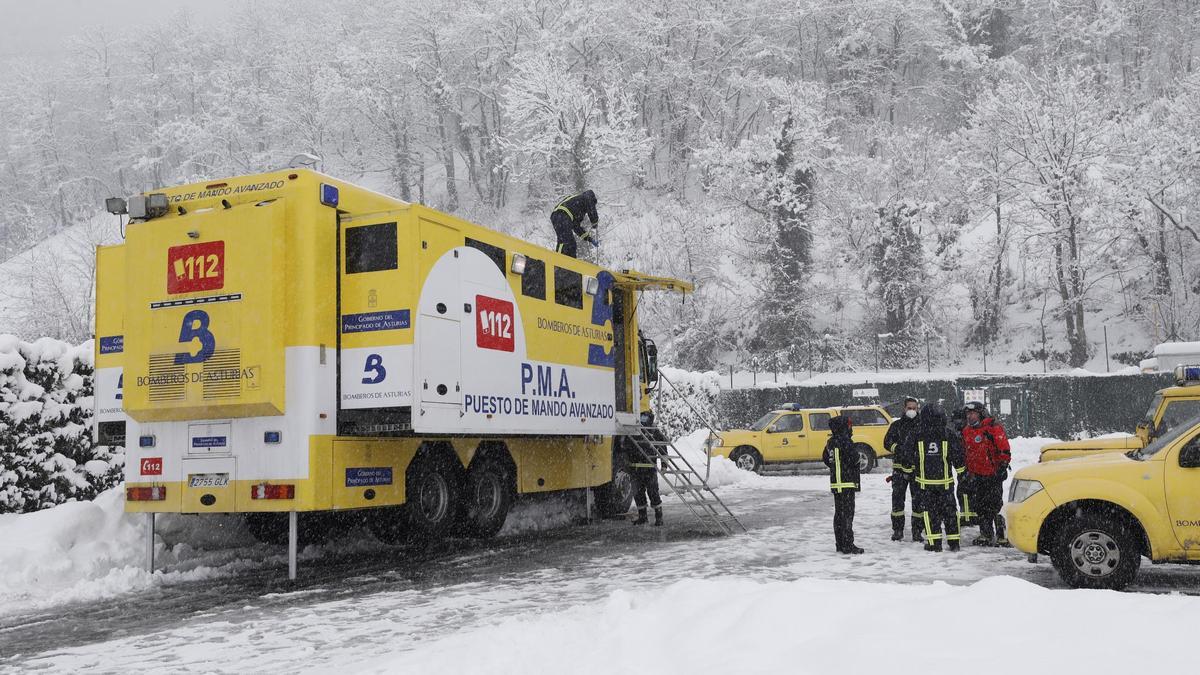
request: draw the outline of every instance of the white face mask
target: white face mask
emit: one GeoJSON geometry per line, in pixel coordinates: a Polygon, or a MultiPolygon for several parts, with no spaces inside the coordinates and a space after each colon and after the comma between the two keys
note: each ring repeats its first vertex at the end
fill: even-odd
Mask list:
{"type": "Polygon", "coordinates": [[[917,417],[917,411],[915,410],[909,409],[904,411],[905,417],[911,419],[917,417]]]}

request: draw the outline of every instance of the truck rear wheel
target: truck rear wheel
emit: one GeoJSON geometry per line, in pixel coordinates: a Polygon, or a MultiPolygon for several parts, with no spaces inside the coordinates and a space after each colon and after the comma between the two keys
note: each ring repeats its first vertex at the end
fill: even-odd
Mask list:
{"type": "Polygon", "coordinates": [[[1133,581],[1140,566],[1141,554],[1136,535],[1126,520],[1092,512],[1085,512],[1067,521],[1063,526],[1052,554],[1054,566],[1067,585],[1078,588],[1121,590],[1133,581]]]}
{"type": "Polygon", "coordinates": [[[445,538],[451,534],[462,499],[462,483],[459,470],[448,457],[436,454],[426,454],[415,460],[406,472],[406,500],[405,509],[409,538],[416,540],[435,540],[445,538]]]}
{"type": "Polygon", "coordinates": [[[623,516],[629,512],[633,499],[634,486],[633,475],[623,452],[618,450],[614,452],[612,464],[613,468],[613,476],[610,482],[596,488],[597,508],[602,518],[614,518],[623,516]]]}
{"type": "Polygon", "coordinates": [[[858,453],[859,459],[859,466],[860,474],[869,474],[876,466],[878,461],[875,453],[871,446],[863,443],[859,443],[854,446],[858,453]]]}
{"type": "Polygon", "coordinates": [[[515,497],[515,479],[508,463],[495,457],[486,457],[472,465],[468,473],[465,500],[466,512],[464,522],[464,527],[468,535],[479,537],[492,537],[502,528],[515,497]]]}

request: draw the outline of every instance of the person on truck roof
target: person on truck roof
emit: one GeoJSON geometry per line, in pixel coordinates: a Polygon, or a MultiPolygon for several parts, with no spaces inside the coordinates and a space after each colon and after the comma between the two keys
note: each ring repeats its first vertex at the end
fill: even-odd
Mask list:
{"type": "Polygon", "coordinates": [[[893,532],[892,541],[902,541],[904,528],[906,492],[910,492],[912,496],[913,511],[911,521],[912,541],[917,542],[922,541],[923,524],[921,516],[916,509],[916,485],[912,478],[914,467],[901,461],[896,454],[902,441],[915,426],[920,402],[912,396],[904,398],[904,413],[892,422],[884,438],[884,446],[894,457],[892,474],[886,480],[891,483],[892,493],[891,521],[893,532]]]}
{"type": "Polygon", "coordinates": [[[558,203],[551,213],[550,218],[557,240],[556,251],[577,258],[576,235],[597,247],[601,244],[595,232],[598,225],[597,200],[595,193],[591,190],[586,190],[579,194],[565,198],[558,203]],[[585,216],[591,221],[592,232],[585,230],[582,225],[585,216]]]}
{"type": "Polygon", "coordinates": [[[834,498],[834,520],[833,524],[836,550],[844,554],[861,554],[865,551],[854,544],[853,524],[856,492],[861,489],[860,482],[859,457],[852,438],[851,422],[847,417],[839,415],[829,419],[829,428],[832,434],[826,443],[822,456],[823,461],[830,471],[830,488],[834,498]]]}
{"type": "Polygon", "coordinates": [[[982,546],[1008,546],[1004,519],[1000,512],[1003,506],[1003,485],[1007,477],[1011,456],[1010,446],[1004,428],[990,416],[982,402],[972,401],[965,406],[967,424],[962,431],[965,454],[966,474],[964,494],[964,504],[967,498],[977,513],[980,535],[971,543],[982,546]]]}

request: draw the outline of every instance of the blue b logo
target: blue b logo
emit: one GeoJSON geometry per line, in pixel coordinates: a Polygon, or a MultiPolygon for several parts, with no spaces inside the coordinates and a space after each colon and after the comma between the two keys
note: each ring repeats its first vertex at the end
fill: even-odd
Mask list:
{"type": "Polygon", "coordinates": [[[377,384],[383,381],[386,377],[386,370],[383,365],[382,358],[379,354],[369,354],[364,367],[364,373],[374,373],[373,377],[369,375],[362,378],[362,384],[377,384]]]}
{"type": "Polygon", "coordinates": [[[213,355],[216,346],[214,334],[208,330],[210,321],[209,315],[204,310],[193,310],[184,315],[178,342],[190,345],[195,339],[200,341],[200,349],[197,353],[182,352],[175,355],[174,363],[178,365],[200,363],[205,361],[213,355]]]}

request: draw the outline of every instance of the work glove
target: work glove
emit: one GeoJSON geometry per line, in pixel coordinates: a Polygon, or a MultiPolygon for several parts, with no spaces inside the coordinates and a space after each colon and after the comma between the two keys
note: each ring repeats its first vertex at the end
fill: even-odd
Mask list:
{"type": "Polygon", "coordinates": [[[885,477],[885,482],[888,483],[894,482],[893,481],[895,474],[894,472],[892,475],[889,475],[885,477]]]}
{"type": "Polygon", "coordinates": [[[600,240],[594,235],[589,233],[584,235],[583,240],[587,241],[596,247],[600,247],[600,240]]]}
{"type": "Polygon", "coordinates": [[[1009,474],[1009,465],[1006,463],[1002,463],[998,468],[996,474],[997,478],[1002,482],[1006,480],[1009,474]]]}

